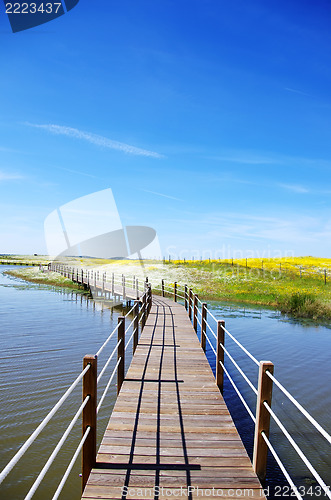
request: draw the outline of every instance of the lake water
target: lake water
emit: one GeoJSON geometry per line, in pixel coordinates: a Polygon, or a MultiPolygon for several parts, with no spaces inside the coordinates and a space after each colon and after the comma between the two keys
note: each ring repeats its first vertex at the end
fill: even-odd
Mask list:
{"type": "MultiPolygon", "coordinates": [[[[96,352],[116,324],[121,310],[111,310],[81,294],[42,285],[27,284],[20,280],[1,274],[8,267],[0,265],[0,328],[2,344],[2,353],[0,401],[0,468],[2,469],[62,395],[81,370],[83,355],[96,352]]],[[[216,317],[225,320],[227,328],[257,359],[271,360],[275,366],[275,375],[327,431],[331,433],[331,371],[329,367],[331,340],[331,328],[287,319],[273,311],[211,302],[210,307],[216,317]]],[[[28,452],[0,486],[0,498],[11,500],[23,498],[77,409],[81,398],[81,390],[79,386],[69,401],[55,416],[28,452]]],[[[284,397],[275,386],[272,407],[291,434],[311,460],[326,483],[331,485],[331,467],[330,446],[284,397]]],[[[315,488],[310,475],[279,430],[272,424],[271,440],[298,485],[304,486],[308,498],[327,498],[315,488]]],[[[41,500],[51,498],[78,442],[81,430],[79,423],[34,497],[41,500]]],[[[249,453],[252,448],[253,427],[250,419],[227,380],[225,380],[224,395],[249,453]]],[[[274,493],[269,498],[285,498],[291,495],[280,486],[287,484],[273,462],[269,459],[267,484],[274,493]]],[[[229,339],[227,347],[256,386],[258,367],[229,339]]],[[[74,500],[80,498],[80,465],[79,459],[60,498],[74,500]]],[[[100,440],[116,397],[114,386],[110,391],[98,417],[98,432],[100,440]]],[[[234,368],[227,362],[227,366],[251,407],[255,412],[255,396],[234,368]]],[[[207,355],[213,367],[214,356],[207,342],[207,355]]],[[[115,339],[110,342],[108,353],[115,344],[115,339]]]]}

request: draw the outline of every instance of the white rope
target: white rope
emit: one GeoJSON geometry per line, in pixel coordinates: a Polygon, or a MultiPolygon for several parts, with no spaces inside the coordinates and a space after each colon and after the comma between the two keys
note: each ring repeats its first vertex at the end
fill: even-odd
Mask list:
{"type": "Polygon", "coordinates": [[[134,303],[134,306],[129,310],[125,316],[126,317],[130,314],[131,314],[133,310],[134,310],[136,305],[134,303]]]}
{"type": "Polygon", "coordinates": [[[217,355],[217,354],[212,344],[211,343],[210,339],[208,337],[205,332],[203,332],[211,348],[215,355],[216,357],[217,355]]]}
{"type": "Polygon", "coordinates": [[[256,395],[258,395],[258,391],[253,384],[240,367],[236,362],[229,352],[227,350],[221,342],[220,344],[221,346],[224,351],[232,362],[244,379],[248,384],[256,395]]]}
{"type": "Polygon", "coordinates": [[[57,500],[70,473],[72,469],[73,465],[74,465],[83,446],[92,427],[88,426],[75,452],[61,481],[53,497],[52,496],[52,500],[57,500]]]}
{"type": "Polygon", "coordinates": [[[125,335],[126,334],[133,324],[136,318],[133,318],[133,319],[126,329],[125,331],[125,335]]]}
{"type": "Polygon", "coordinates": [[[304,454],[292,437],[281,422],[268,404],[265,401],[263,404],[273,418],[277,424],[289,441],[307,467],[313,475],[317,481],[323,489],[326,495],[331,499],[331,493],[328,486],[324,482],[320,476],[304,454]]]}
{"type": "Polygon", "coordinates": [[[109,388],[115,374],[120,362],[122,359],[122,357],[120,357],[117,362],[117,363],[114,368],[111,376],[104,391],[97,407],[96,413],[98,414],[100,408],[108,391],[109,388]]]}
{"type": "Polygon", "coordinates": [[[116,332],[119,327],[119,325],[122,323],[118,323],[114,330],[112,332],[101,347],[97,352],[96,355],[96,357],[98,357],[104,348],[108,343],[116,332]]]}
{"type": "Polygon", "coordinates": [[[215,334],[210,326],[206,320],[205,321],[206,325],[209,329],[212,334],[217,341],[217,335],[215,334]]]}
{"type": "Polygon", "coordinates": [[[261,365],[260,364],[256,358],[237,340],[227,329],[222,327],[223,329],[238,346],[246,353],[248,357],[249,357],[254,361],[257,366],[261,365]]]}
{"type": "Polygon", "coordinates": [[[221,361],[219,361],[224,371],[228,377],[228,378],[235,390],[239,398],[240,398],[248,413],[252,419],[254,423],[256,423],[256,419],[245,400],[241,394],[239,390],[231,377],[229,373],[226,369],[224,365],[221,361]]]}
{"type": "Polygon", "coordinates": [[[303,414],[312,424],[322,435],[331,445],[331,436],[327,432],[304,408],[285,388],[271,373],[269,370],[266,370],[266,373],[273,381],[278,387],[290,400],[303,414]]]}
{"type": "Polygon", "coordinates": [[[199,325],[201,329],[201,324],[196,314],[195,317],[196,318],[198,325],[199,323],[199,325]]]}
{"type": "Polygon", "coordinates": [[[110,356],[104,366],[97,379],[97,383],[99,383],[100,380],[103,375],[103,374],[107,368],[111,360],[117,351],[118,348],[122,341],[122,339],[120,339],[114,348],[110,356]]]}
{"type": "Polygon", "coordinates": [[[137,329],[134,329],[126,345],[125,346],[125,350],[126,352],[127,348],[131,341],[133,337],[136,330],[137,329]]]}
{"type": "Polygon", "coordinates": [[[91,365],[89,363],[85,368],[68,389],[58,402],[39,425],[33,433],[27,440],[3,470],[0,475],[0,484],[17,463],[37,437],[47,424],[71,393],[89,369],[91,365]]]}
{"type": "Polygon", "coordinates": [[[40,484],[50,467],[66,440],[73,427],[83,411],[86,405],[90,398],[88,394],[80,406],[78,410],[64,433],[46,463],[35,481],[26,496],[24,500],[30,500],[33,496],[40,484]]]}
{"type": "Polygon", "coordinates": [[[264,431],[263,430],[261,434],[268,447],[275,459],[283,473],[285,477],[292,489],[295,495],[299,500],[303,500],[303,497],[301,496],[288,473],[280,459],[275,450],[271,444],[264,431]]]}

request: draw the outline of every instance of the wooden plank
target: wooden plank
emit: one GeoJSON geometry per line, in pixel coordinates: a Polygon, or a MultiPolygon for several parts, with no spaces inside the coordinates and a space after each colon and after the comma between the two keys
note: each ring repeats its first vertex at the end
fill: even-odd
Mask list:
{"type": "Polygon", "coordinates": [[[153,305],[138,343],[134,356],[123,383],[97,455],[96,467],[92,471],[83,494],[84,499],[126,499],[182,498],[197,498],[201,496],[219,496],[226,499],[241,496],[263,499],[265,496],[221,394],[216,384],[210,367],[183,306],[161,297],[153,297],[153,305]],[[219,489],[218,495],[208,495],[208,490],[214,488],[219,489]],[[156,496],[154,487],[169,489],[167,493],[162,490],[156,496]],[[122,495],[124,485],[130,490],[127,495],[122,495]],[[238,495],[232,494],[237,489],[238,495]]]}

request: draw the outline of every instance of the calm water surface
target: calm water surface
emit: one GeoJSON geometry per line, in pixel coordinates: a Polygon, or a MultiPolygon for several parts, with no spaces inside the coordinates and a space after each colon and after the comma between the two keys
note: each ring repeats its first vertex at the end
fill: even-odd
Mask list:
{"type": "MultiPolygon", "coordinates": [[[[8,267],[0,265],[0,325],[2,352],[0,403],[0,468],[4,467],[18,449],[62,395],[81,370],[83,355],[95,353],[116,324],[121,311],[106,308],[82,295],[41,285],[26,284],[20,280],[1,274],[8,267]]],[[[212,302],[210,306],[216,318],[225,319],[227,327],[257,359],[271,360],[275,366],[275,375],[298,400],[327,430],[331,433],[331,372],[329,368],[331,341],[331,331],[328,327],[288,320],[276,312],[212,302]]],[[[69,402],[55,416],[26,455],[13,470],[0,488],[0,498],[11,500],[23,498],[77,409],[81,398],[81,390],[79,386],[69,402]]],[[[331,484],[331,467],[330,446],[283,396],[278,389],[274,388],[272,407],[295,439],[309,457],[327,484],[331,484]]],[[[298,484],[306,487],[306,498],[327,498],[308,488],[314,484],[309,473],[276,426],[272,425],[271,436],[273,444],[298,484]]],[[[78,442],[81,430],[79,424],[35,495],[36,499],[50,499],[78,442]]],[[[252,449],[253,426],[249,417],[226,379],[224,395],[249,453],[252,449]]],[[[257,380],[257,366],[229,339],[226,346],[255,384],[257,380]]],[[[80,499],[80,465],[79,460],[60,498],[67,500],[80,499]]],[[[103,433],[116,397],[114,387],[109,393],[98,418],[99,440],[103,433]]],[[[255,412],[255,397],[246,383],[227,362],[227,367],[243,393],[251,408],[255,412]]],[[[282,475],[273,462],[269,460],[267,485],[274,492],[275,485],[285,485],[282,475]]],[[[283,488],[277,496],[271,494],[270,498],[285,498],[290,496],[283,488]]],[[[215,358],[207,342],[207,355],[213,367],[215,358]]],[[[116,343],[110,342],[108,354],[116,343]]]]}

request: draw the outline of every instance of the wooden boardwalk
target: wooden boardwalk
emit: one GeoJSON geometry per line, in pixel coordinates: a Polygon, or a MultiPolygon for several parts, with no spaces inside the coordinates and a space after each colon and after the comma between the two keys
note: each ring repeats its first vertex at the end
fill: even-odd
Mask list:
{"type": "Polygon", "coordinates": [[[261,487],[222,396],[217,388],[213,374],[194,330],[183,306],[164,298],[153,296],[153,305],[113,411],[97,455],[96,467],[92,471],[83,493],[82,499],[137,499],[218,497],[223,498],[265,498],[261,487]]]}

